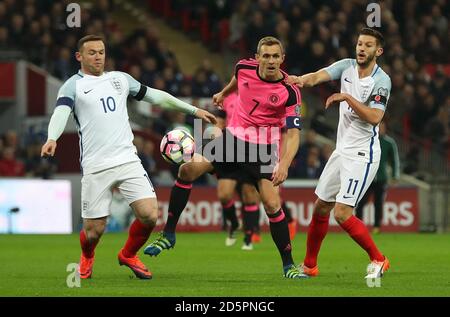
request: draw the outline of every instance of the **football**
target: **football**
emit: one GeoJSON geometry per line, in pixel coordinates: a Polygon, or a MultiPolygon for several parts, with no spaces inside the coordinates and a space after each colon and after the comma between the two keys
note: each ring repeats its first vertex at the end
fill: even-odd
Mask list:
{"type": "Polygon", "coordinates": [[[174,129],[165,134],[161,141],[160,147],[160,151],[163,158],[168,162],[174,164],[181,164],[190,160],[195,152],[195,143],[194,139],[187,131],[179,129],[174,129]]]}

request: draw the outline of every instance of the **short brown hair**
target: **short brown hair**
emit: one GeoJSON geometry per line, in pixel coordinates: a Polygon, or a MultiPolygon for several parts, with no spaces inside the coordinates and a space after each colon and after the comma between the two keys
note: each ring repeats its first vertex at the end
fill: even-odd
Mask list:
{"type": "Polygon", "coordinates": [[[359,35],[367,35],[375,37],[377,41],[377,43],[380,47],[384,47],[385,43],[385,41],[383,35],[378,31],[374,29],[365,27],[367,28],[363,28],[359,33],[359,35]]]}
{"type": "Polygon", "coordinates": [[[98,35],[88,35],[83,37],[79,40],[77,46],[79,52],[83,45],[83,44],[90,41],[102,41],[104,44],[104,39],[102,36],[98,35]]]}
{"type": "Polygon", "coordinates": [[[257,52],[259,55],[262,46],[265,45],[271,46],[274,45],[279,45],[281,49],[281,52],[284,53],[284,48],[281,42],[281,41],[276,38],[271,36],[267,36],[267,37],[262,38],[259,42],[257,46],[257,52]]]}

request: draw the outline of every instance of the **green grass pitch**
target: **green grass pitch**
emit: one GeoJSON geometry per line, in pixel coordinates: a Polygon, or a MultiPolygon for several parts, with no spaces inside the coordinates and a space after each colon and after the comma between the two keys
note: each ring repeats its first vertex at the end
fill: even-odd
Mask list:
{"type": "MultiPolygon", "coordinates": [[[[151,258],[141,253],[141,259],[148,265],[154,276],[152,280],[137,280],[128,268],[118,266],[117,253],[126,240],[126,233],[106,233],[97,247],[93,278],[89,280],[81,280],[81,288],[69,288],[65,282],[69,272],[65,270],[69,263],[78,262],[80,249],[77,235],[0,235],[0,296],[162,296],[166,297],[185,296],[285,296],[293,297],[324,296],[450,296],[450,234],[381,234],[374,237],[379,247],[391,260],[391,268],[382,279],[380,287],[368,287],[363,277],[368,261],[366,254],[345,234],[329,234],[324,241],[319,260],[320,277],[303,280],[289,280],[282,277],[281,260],[269,234],[264,234],[262,243],[255,245],[254,251],[241,251],[241,240],[234,247],[224,247],[225,233],[181,233],[177,235],[177,244],[175,249],[165,252],[156,258],[151,258]]],[[[305,233],[299,233],[293,242],[293,254],[296,264],[303,260],[305,249],[305,233]]],[[[151,240],[157,235],[153,234],[151,240]]]]}

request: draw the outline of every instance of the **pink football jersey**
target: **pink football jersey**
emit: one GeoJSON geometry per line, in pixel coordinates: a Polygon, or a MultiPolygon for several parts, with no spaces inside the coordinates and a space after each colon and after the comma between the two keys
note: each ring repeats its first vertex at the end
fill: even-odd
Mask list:
{"type": "Polygon", "coordinates": [[[237,92],[236,92],[227,96],[223,101],[222,109],[226,112],[227,123],[227,127],[231,120],[234,110],[236,104],[238,99],[238,95],[237,92]]]}
{"type": "Polygon", "coordinates": [[[301,96],[300,91],[297,86],[286,83],[287,74],[283,72],[283,78],[276,81],[267,81],[260,77],[258,71],[258,62],[253,59],[246,59],[238,62],[235,68],[235,76],[238,82],[238,94],[237,99],[234,103],[235,107],[231,117],[228,123],[227,129],[234,135],[240,139],[251,143],[268,144],[277,144],[280,139],[282,127],[291,128],[301,128],[300,115],[301,96]]]}

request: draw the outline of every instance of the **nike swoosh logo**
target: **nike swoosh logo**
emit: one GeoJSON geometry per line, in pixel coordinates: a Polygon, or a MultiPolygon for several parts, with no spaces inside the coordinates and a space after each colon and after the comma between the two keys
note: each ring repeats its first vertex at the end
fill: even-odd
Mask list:
{"type": "Polygon", "coordinates": [[[347,77],[343,79],[345,80],[345,81],[349,83],[353,83],[350,81],[349,81],[347,77]]]}
{"type": "Polygon", "coordinates": [[[93,90],[94,89],[91,89],[87,91],[84,91],[85,95],[86,94],[93,90]]]}
{"type": "Polygon", "coordinates": [[[354,196],[345,196],[344,194],[343,198],[346,199],[352,198],[354,196]]]}

